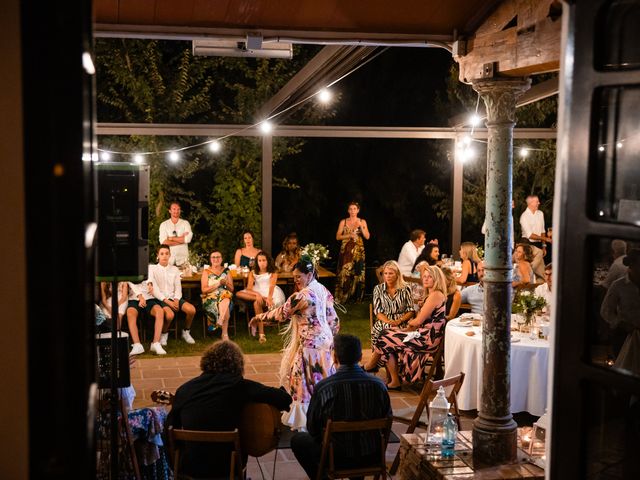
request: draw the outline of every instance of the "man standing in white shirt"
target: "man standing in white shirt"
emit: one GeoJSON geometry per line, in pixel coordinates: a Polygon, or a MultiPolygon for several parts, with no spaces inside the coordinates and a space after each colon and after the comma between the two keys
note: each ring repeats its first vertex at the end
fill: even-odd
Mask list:
{"type": "Polygon", "coordinates": [[[545,283],[542,284],[535,288],[534,294],[545,299],[547,306],[546,304],[545,310],[550,315],[553,309],[552,302],[552,265],[550,262],[545,268],[544,272],[545,278],[545,283]]]}
{"type": "Polygon", "coordinates": [[[528,239],[531,245],[542,250],[542,255],[547,259],[546,243],[551,243],[552,239],[546,235],[544,216],[543,212],[539,210],[540,201],[537,195],[529,195],[526,199],[527,207],[520,217],[521,237],[528,239]]]}
{"type": "MultiPolygon", "coordinates": [[[[410,233],[410,239],[403,246],[398,258],[398,264],[402,275],[407,276],[411,276],[411,271],[416,260],[424,248],[426,240],[426,232],[417,228],[410,233]]],[[[433,243],[437,243],[437,239],[436,241],[433,243]]]]}
{"type": "Polygon", "coordinates": [[[153,296],[161,303],[164,313],[164,323],[160,340],[161,346],[166,346],[168,338],[168,329],[176,314],[181,311],[185,313],[185,323],[182,333],[182,338],[189,344],[196,343],[190,334],[190,327],[196,312],[195,307],[182,298],[182,293],[180,276],[180,272],[177,267],[170,265],[171,252],[169,246],[165,245],[160,245],[157,252],[158,264],[154,265],[149,265],[149,280],[153,285],[153,296]]]}
{"type": "Polygon", "coordinates": [[[171,253],[170,264],[180,266],[187,262],[189,257],[188,244],[191,242],[193,235],[189,222],[180,218],[181,208],[179,202],[172,202],[170,206],[169,211],[171,218],[160,224],[159,233],[159,241],[161,245],[169,245],[171,253]]]}

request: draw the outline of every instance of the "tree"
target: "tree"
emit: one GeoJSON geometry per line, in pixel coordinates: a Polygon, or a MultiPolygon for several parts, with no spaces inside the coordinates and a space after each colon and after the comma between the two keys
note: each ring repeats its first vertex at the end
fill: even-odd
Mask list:
{"type": "MultiPolygon", "coordinates": [[[[181,123],[254,123],[260,119],[253,118],[263,103],[280,89],[315,52],[317,48],[296,48],[295,60],[248,59],[192,56],[189,43],[146,40],[98,39],[96,43],[97,62],[98,117],[101,122],[181,123]]],[[[204,255],[217,247],[228,260],[238,246],[242,230],[250,228],[259,239],[261,228],[261,148],[259,140],[243,137],[233,137],[225,140],[223,150],[218,156],[201,149],[184,151],[180,162],[172,165],[161,152],[202,142],[202,138],[175,137],[132,136],[100,138],[100,147],[121,152],[151,152],[144,158],[151,165],[150,212],[149,227],[151,252],[156,250],[159,224],[168,217],[167,211],[170,201],[179,201],[195,233],[190,250],[204,255]]],[[[274,162],[285,156],[299,152],[303,142],[296,138],[274,141],[273,152],[274,162]]],[[[274,185],[293,187],[284,179],[275,178],[274,185]]],[[[330,112],[306,113],[304,106],[298,115],[329,115],[330,112]]],[[[121,155],[120,159],[129,160],[129,156],[121,155]]]]}

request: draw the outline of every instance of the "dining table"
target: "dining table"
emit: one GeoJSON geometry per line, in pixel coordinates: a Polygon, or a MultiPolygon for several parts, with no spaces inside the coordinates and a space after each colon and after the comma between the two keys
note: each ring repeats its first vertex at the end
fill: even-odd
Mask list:
{"type": "MultiPolygon", "coordinates": [[[[201,284],[202,270],[201,270],[190,275],[181,275],[181,283],[183,288],[199,288],[201,284]]],[[[243,273],[240,269],[231,270],[235,286],[239,286],[241,287],[245,285],[248,277],[248,273],[243,273]]],[[[285,285],[293,285],[293,276],[292,272],[278,272],[277,284],[281,286],[285,285]]],[[[321,266],[317,266],[318,277],[321,282],[331,280],[335,278],[336,274],[321,266]]]]}
{"type": "MultiPolygon", "coordinates": [[[[547,405],[548,373],[550,342],[529,333],[511,332],[511,376],[510,396],[512,413],[525,412],[538,416],[543,415],[547,405]]],[[[482,341],[483,335],[482,324],[473,326],[467,317],[459,317],[448,322],[445,332],[445,377],[453,376],[461,372],[465,372],[465,378],[457,400],[460,410],[477,410],[480,406],[483,376],[482,341]]]]}

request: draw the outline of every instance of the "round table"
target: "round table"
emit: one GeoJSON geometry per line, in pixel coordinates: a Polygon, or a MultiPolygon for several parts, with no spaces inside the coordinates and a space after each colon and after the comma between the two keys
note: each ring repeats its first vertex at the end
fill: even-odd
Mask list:
{"type": "MultiPolygon", "coordinates": [[[[547,404],[549,341],[541,339],[530,339],[528,334],[513,332],[511,337],[518,340],[511,343],[511,413],[526,411],[537,416],[543,415],[547,404]]],[[[465,378],[458,397],[458,405],[461,410],[471,410],[478,409],[480,405],[483,369],[482,354],[482,327],[469,327],[459,326],[459,319],[454,319],[447,324],[445,335],[445,377],[453,376],[461,372],[465,372],[465,378]],[[474,331],[473,337],[465,335],[470,331],[474,331]]]]}

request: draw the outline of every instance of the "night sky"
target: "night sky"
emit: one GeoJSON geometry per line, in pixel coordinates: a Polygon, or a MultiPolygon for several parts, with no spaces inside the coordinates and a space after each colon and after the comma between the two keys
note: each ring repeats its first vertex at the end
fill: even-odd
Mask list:
{"type": "MultiPolygon", "coordinates": [[[[333,262],[337,260],[339,248],[335,235],[339,221],[347,216],[347,203],[354,199],[362,205],[360,216],[367,220],[372,236],[365,245],[368,267],[395,258],[413,228],[426,229],[428,238],[438,237],[444,244],[443,253],[449,253],[449,223],[437,219],[424,192],[424,185],[435,178],[433,170],[426,159],[440,158],[445,180],[441,187],[448,191],[450,179],[450,165],[436,144],[450,144],[445,140],[309,138],[299,155],[285,159],[274,166],[274,176],[284,177],[302,187],[297,190],[273,188],[273,249],[276,254],[282,239],[289,231],[297,232],[302,244],[319,242],[329,246],[333,262]]],[[[401,126],[447,126],[447,118],[437,116],[435,105],[436,92],[446,98],[445,82],[452,60],[449,53],[442,49],[392,48],[333,87],[342,97],[336,105],[337,115],[325,123],[335,125],[401,126]]]]}

